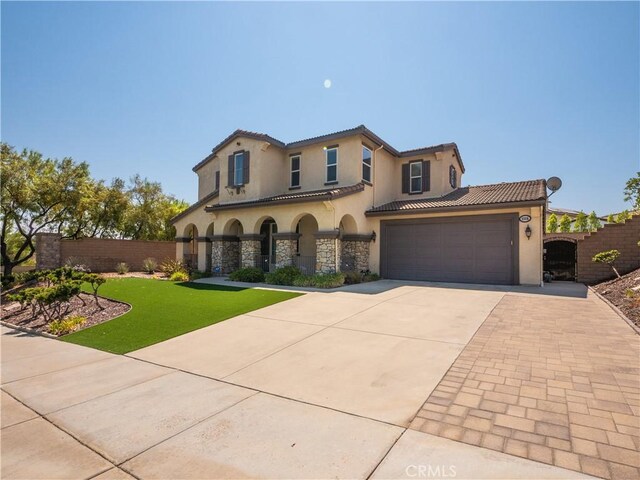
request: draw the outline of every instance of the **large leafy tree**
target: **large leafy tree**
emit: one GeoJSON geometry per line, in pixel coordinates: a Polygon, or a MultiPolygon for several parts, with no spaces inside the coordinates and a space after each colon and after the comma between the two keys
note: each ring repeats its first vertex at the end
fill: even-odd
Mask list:
{"type": "Polygon", "coordinates": [[[125,186],[125,182],[119,178],[115,178],[110,185],[106,185],[104,181],[93,182],[82,192],[80,208],[70,214],[68,218],[61,222],[59,229],[65,238],[99,237],[108,238],[115,238],[121,236],[125,216],[129,208],[129,198],[125,186]]]}
{"type": "Polygon", "coordinates": [[[173,240],[176,233],[169,220],[188,207],[186,203],[164,193],[160,184],[136,175],[131,180],[131,185],[128,191],[130,204],[124,219],[123,232],[125,238],[148,240],[173,240]]]}
{"type": "Polygon", "coordinates": [[[35,235],[41,232],[53,232],[61,234],[65,238],[97,237],[154,240],[172,240],[176,235],[170,219],[187,208],[188,204],[164,193],[160,184],[135,175],[129,185],[117,177],[109,184],[91,179],[87,163],[75,163],[70,157],[59,160],[45,158],[38,152],[27,150],[19,152],[9,145],[1,143],[1,153],[0,258],[6,274],[10,275],[14,267],[32,259],[35,252],[35,235]]]}
{"type": "Polygon", "coordinates": [[[69,216],[80,208],[83,193],[91,182],[87,163],[76,163],[70,158],[58,160],[43,157],[40,153],[30,150],[17,151],[3,142],[0,146],[1,168],[0,176],[1,188],[0,211],[0,258],[4,267],[5,274],[9,275],[15,266],[24,263],[35,254],[34,238],[37,233],[57,231],[69,216]],[[19,234],[21,238],[16,242],[15,233],[19,234]],[[9,248],[10,238],[14,248],[9,248]]]}
{"type": "Polygon", "coordinates": [[[631,201],[633,205],[633,210],[637,211],[640,210],[640,172],[637,172],[636,175],[628,180],[625,186],[624,193],[624,201],[631,201]]]}

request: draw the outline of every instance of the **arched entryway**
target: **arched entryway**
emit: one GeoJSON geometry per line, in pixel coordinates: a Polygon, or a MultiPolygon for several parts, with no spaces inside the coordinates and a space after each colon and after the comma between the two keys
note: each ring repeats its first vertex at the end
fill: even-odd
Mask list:
{"type": "Polygon", "coordinates": [[[186,266],[192,270],[196,270],[198,266],[198,229],[194,224],[190,224],[185,227],[183,238],[185,239],[183,246],[183,261],[186,266]]]}
{"type": "Polygon", "coordinates": [[[576,277],[576,264],[577,242],[568,240],[551,240],[544,243],[544,271],[551,273],[554,281],[575,281],[576,277]]]}
{"type": "Polygon", "coordinates": [[[261,221],[259,229],[260,241],[260,256],[257,262],[258,266],[266,272],[274,270],[276,262],[276,243],[274,236],[278,231],[278,227],[276,222],[273,218],[269,217],[261,221]]]}
{"type": "Polygon", "coordinates": [[[314,216],[310,214],[304,214],[294,221],[293,231],[299,235],[296,242],[296,250],[295,263],[302,272],[306,274],[311,274],[315,273],[316,263],[316,240],[315,236],[318,232],[318,223],[314,216]]]}
{"type": "Polygon", "coordinates": [[[214,234],[214,223],[210,223],[206,231],[206,259],[205,272],[211,272],[212,268],[212,241],[214,234]]]}

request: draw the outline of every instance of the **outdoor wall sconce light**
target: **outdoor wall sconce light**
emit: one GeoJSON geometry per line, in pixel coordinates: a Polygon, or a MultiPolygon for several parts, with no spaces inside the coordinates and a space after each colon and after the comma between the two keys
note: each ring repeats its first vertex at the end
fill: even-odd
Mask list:
{"type": "Polygon", "coordinates": [[[376,239],[376,232],[374,231],[372,231],[371,239],[374,243],[376,239]]]}
{"type": "Polygon", "coordinates": [[[527,226],[525,230],[525,234],[528,240],[530,239],[532,234],[532,230],[531,230],[530,226],[527,226]]]}

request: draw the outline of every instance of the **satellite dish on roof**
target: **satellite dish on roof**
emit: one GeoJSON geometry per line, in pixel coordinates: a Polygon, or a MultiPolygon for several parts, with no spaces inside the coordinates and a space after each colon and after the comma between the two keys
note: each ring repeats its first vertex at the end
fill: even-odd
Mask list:
{"type": "Polygon", "coordinates": [[[546,183],[547,183],[547,188],[553,193],[554,193],[561,188],[562,184],[561,178],[553,176],[548,179],[546,183]]]}

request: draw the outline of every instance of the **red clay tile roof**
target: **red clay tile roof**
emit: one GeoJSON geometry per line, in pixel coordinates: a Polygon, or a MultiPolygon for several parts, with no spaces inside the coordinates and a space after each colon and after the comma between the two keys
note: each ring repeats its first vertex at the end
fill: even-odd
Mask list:
{"type": "Polygon", "coordinates": [[[292,193],[277,195],[260,199],[233,203],[226,203],[206,206],[204,211],[211,212],[230,209],[244,208],[267,205],[319,201],[332,200],[363,191],[365,186],[362,182],[354,185],[312,191],[292,193]]]}
{"type": "Polygon", "coordinates": [[[192,171],[196,171],[214,157],[217,152],[230,142],[239,137],[246,137],[271,143],[281,148],[291,149],[342,138],[358,134],[362,134],[370,139],[379,146],[384,146],[386,150],[393,154],[394,156],[402,158],[412,156],[433,153],[451,149],[455,151],[463,174],[465,170],[460,153],[455,143],[445,143],[437,145],[402,151],[397,150],[370,130],[364,124],[353,128],[296,141],[287,144],[266,134],[237,129],[213,148],[211,153],[195,166],[192,171]]]}
{"type": "Polygon", "coordinates": [[[431,210],[464,209],[464,207],[475,207],[525,202],[543,202],[547,199],[546,190],[546,180],[535,180],[487,185],[462,187],[442,197],[410,200],[394,201],[371,209],[366,212],[366,216],[371,216],[395,214],[408,214],[431,210]]]}

